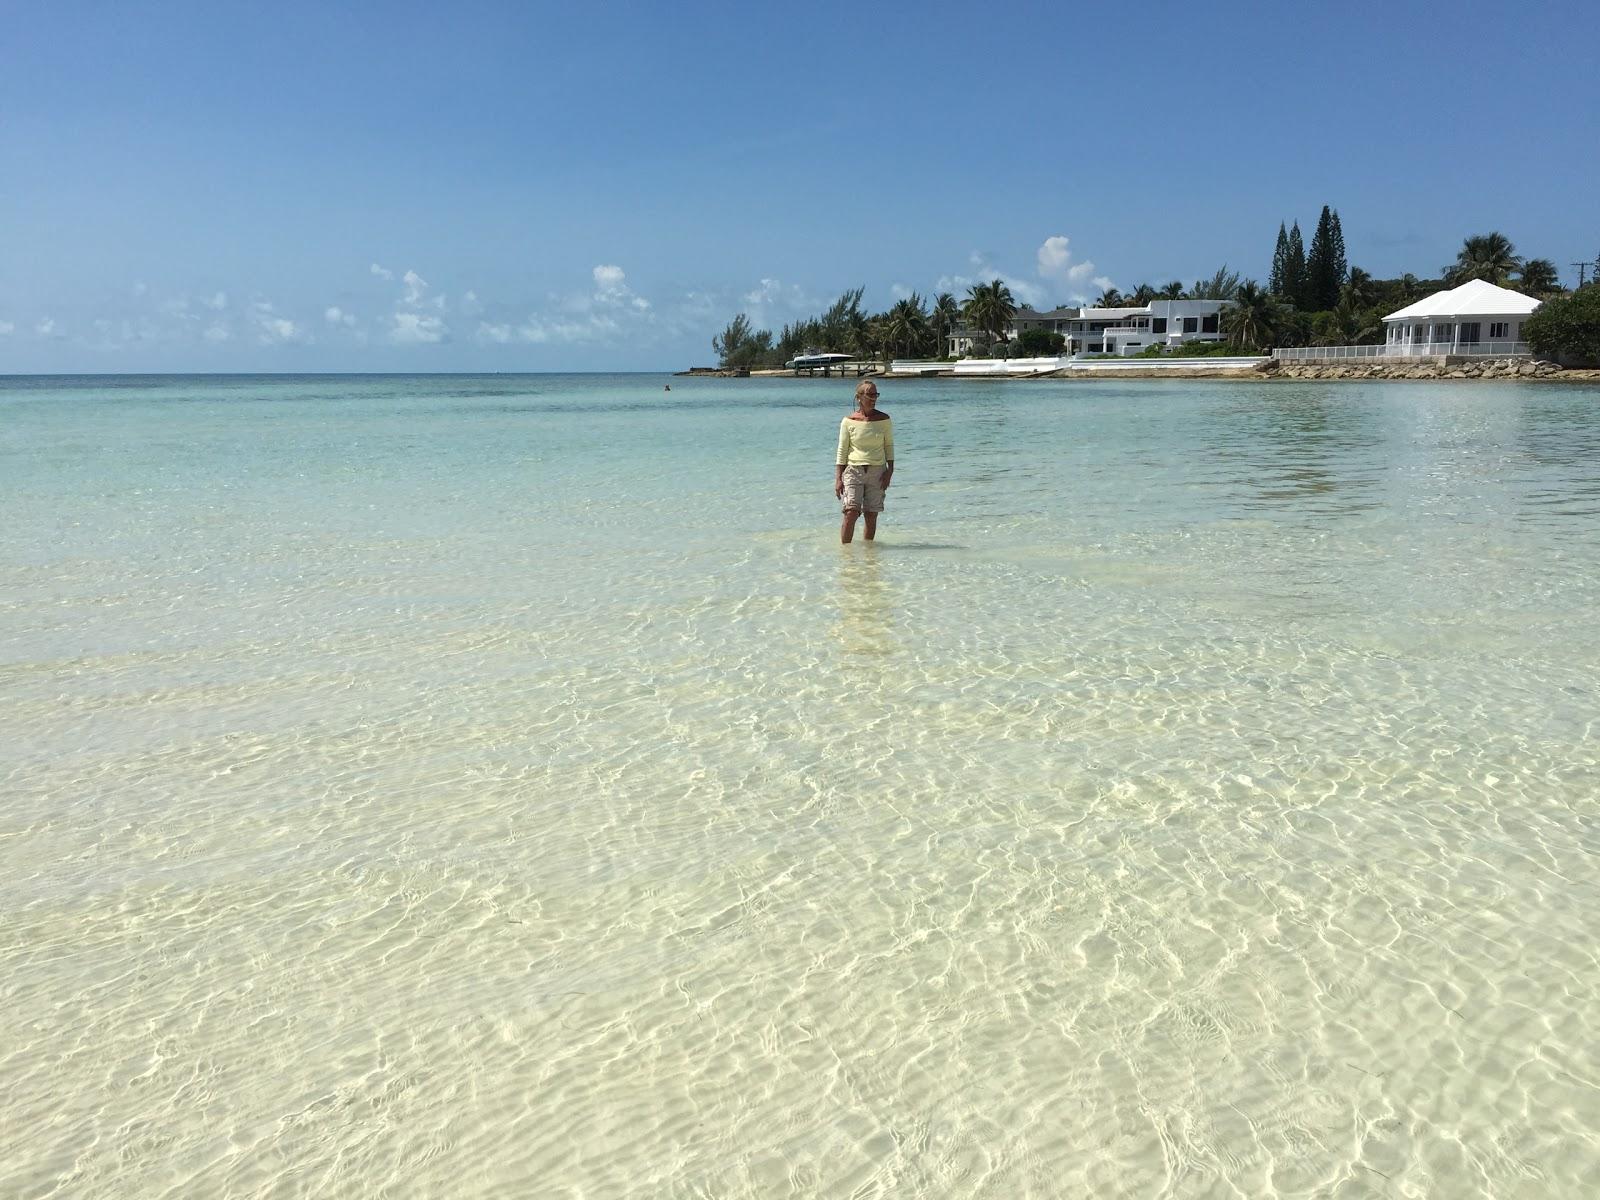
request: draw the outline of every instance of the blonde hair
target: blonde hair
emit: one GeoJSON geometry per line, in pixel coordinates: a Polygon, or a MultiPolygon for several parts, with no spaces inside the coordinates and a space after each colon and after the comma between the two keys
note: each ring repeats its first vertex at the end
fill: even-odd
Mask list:
{"type": "Polygon", "coordinates": [[[868,379],[859,382],[855,390],[855,401],[859,410],[861,398],[869,388],[875,395],[878,391],[876,384],[873,380],[868,379]]]}

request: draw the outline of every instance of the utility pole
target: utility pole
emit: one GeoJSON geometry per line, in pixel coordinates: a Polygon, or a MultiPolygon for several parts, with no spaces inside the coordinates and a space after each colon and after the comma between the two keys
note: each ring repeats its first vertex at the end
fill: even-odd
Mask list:
{"type": "MultiPolygon", "coordinates": [[[[1579,279],[1578,288],[1581,289],[1585,284],[1585,274],[1588,268],[1591,264],[1586,261],[1582,262],[1575,262],[1568,264],[1578,268],[1579,272],[1579,279]]],[[[1597,272],[1600,272],[1600,259],[1596,259],[1597,272]]]]}

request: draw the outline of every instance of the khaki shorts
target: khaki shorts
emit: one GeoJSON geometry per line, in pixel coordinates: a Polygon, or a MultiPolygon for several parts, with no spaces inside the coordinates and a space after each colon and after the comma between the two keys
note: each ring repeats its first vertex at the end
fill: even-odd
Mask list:
{"type": "Polygon", "coordinates": [[[846,510],[853,509],[869,513],[883,513],[885,491],[881,484],[885,468],[873,466],[846,466],[843,472],[842,507],[846,510]]]}

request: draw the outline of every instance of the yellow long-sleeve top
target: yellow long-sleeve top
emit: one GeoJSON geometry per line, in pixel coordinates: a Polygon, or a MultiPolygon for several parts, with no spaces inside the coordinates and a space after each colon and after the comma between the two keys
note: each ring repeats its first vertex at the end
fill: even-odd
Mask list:
{"type": "Polygon", "coordinates": [[[886,418],[880,421],[853,420],[847,416],[841,421],[836,461],[837,466],[882,466],[894,459],[892,420],[886,418]]]}

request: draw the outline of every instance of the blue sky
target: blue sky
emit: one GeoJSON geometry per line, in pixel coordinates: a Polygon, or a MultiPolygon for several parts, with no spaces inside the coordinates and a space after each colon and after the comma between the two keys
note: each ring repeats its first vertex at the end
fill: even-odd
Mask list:
{"type": "Polygon", "coordinates": [[[1427,12],[1388,4],[866,5],[395,3],[12,3],[0,47],[0,371],[499,370],[670,369],[712,361],[710,338],[739,310],[774,328],[860,283],[873,307],[999,275],[1025,300],[1049,304],[1145,281],[1192,280],[1224,264],[1264,277],[1279,221],[1298,218],[1308,237],[1324,202],[1340,210],[1350,261],[1380,275],[1436,273],[1468,234],[1500,229],[1526,254],[1567,263],[1600,255],[1600,113],[1592,84],[1600,5],[1459,2],[1427,12]]]}

